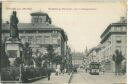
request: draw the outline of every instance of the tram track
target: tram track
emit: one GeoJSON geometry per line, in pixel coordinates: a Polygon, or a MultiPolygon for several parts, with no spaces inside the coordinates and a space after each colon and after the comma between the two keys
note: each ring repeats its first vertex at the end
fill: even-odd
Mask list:
{"type": "Polygon", "coordinates": [[[87,80],[83,75],[81,72],[76,72],[78,73],[72,73],[72,75],[68,84],[79,84],[77,83],[82,84],[86,84],[84,83],[88,81],[87,80]],[[79,81],[79,79],[80,79],[80,80],[79,81]]]}
{"type": "Polygon", "coordinates": [[[95,75],[91,75],[87,73],[83,72],[85,71],[80,71],[76,73],[74,73],[73,72],[72,77],[69,83],[67,84],[94,84],[94,83],[98,84],[96,80],[97,80],[97,76],[95,75]],[[96,77],[95,78],[95,76],[96,76],[96,77]]]}

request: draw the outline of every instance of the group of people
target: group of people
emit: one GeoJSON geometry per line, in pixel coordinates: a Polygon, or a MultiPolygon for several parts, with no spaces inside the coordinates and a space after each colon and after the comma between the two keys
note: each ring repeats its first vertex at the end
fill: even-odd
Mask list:
{"type": "MultiPolygon", "coordinates": [[[[67,69],[66,68],[62,70],[60,67],[60,65],[57,65],[57,66],[55,73],[56,77],[57,76],[62,73],[65,74],[63,73],[67,73],[67,69]]],[[[48,70],[47,68],[47,74],[48,80],[49,82],[51,75],[52,71],[53,70],[49,68],[48,70]]]]}
{"type": "Polygon", "coordinates": [[[57,76],[62,73],[65,74],[63,73],[67,73],[67,69],[64,69],[62,70],[58,68],[56,69],[56,73],[55,73],[57,76]]]}
{"type": "Polygon", "coordinates": [[[61,69],[60,65],[57,65],[57,66],[56,70],[55,75],[57,75],[57,76],[62,73],[65,74],[63,73],[67,73],[67,69],[65,68],[66,69],[61,69]]]}

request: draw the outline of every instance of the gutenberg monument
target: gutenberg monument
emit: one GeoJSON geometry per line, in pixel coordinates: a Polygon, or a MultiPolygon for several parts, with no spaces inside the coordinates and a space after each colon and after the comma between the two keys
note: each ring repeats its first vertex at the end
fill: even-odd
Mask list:
{"type": "Polygon", "coordinates": [[[16,11],[13,11],[13,13],[10,18],[10,36],[12,39],[16,38],[14,39],[19,39],[19,36],[17,24],[19,23],[19,21],[16,15],[17,14],[16,11]]]}

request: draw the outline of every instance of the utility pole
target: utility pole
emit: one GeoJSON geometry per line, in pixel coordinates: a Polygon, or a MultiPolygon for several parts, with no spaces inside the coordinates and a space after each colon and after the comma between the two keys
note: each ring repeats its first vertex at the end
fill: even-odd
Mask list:
{"type": "MultiPolygon", "coordinates": [[[[2,2],[0,2],[0,51],[2,51],[2,2]]],[[[2,65],[1,67],[1,61],[0,62],[0,75],[1,73],[1,69],[2,65]]],[[[2,52],[0,52],[0,61],[2,56],[2,52]]],[[[0,77],[0,82],[1,80],[1,75],[0,77]]]]}

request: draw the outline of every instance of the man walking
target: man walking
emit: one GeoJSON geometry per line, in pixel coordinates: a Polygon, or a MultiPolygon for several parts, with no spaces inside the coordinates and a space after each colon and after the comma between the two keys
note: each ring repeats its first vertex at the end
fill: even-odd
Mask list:
{"type": "Polygon", "coordinates": [[[47,70],[48,82],[50,79],[51,73],[51,69],[50,68],[47,70]]]}

